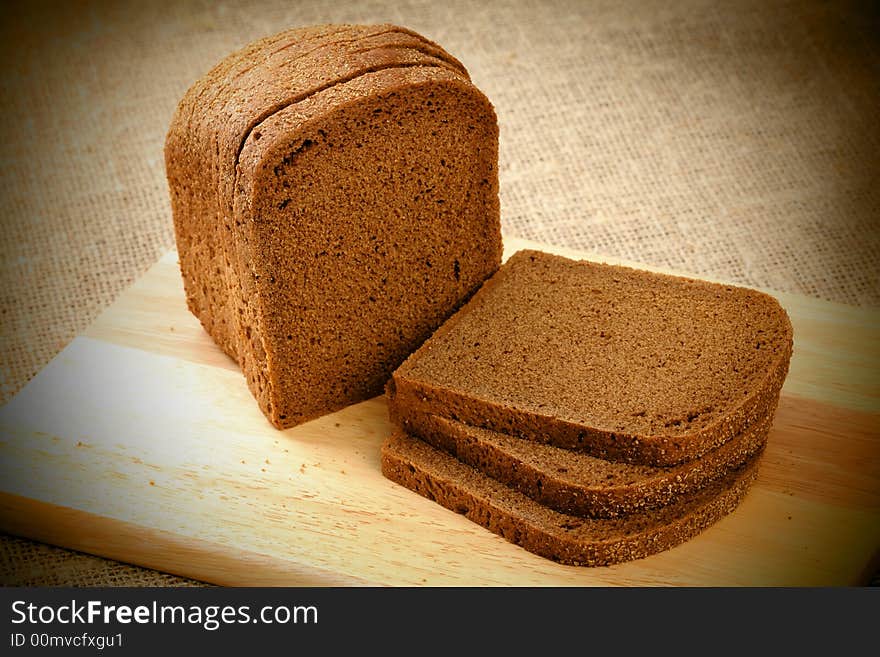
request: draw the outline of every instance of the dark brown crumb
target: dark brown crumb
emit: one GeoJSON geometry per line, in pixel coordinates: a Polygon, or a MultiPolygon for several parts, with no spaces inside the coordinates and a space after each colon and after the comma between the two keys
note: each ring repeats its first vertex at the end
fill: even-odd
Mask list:
{"type": "Polygon", "coordinates": [[[745,427],[763,417],[777,398],[789,366],[793,333],[786,313],[772,297],[756,291],[614,266],[575,261],[535,251],[521,251],[513,256],[454,317],[449,320],[395,372],[387,388],[389,403],[562,447],[586,451],[598,457],[657,465],[673,465],[699,456],[741,433],[745,427]]]}
{"type": "Polygon", "coordinates": [[[501,249],[497,176],[497,124],[492,106],[472,84],[463,66],[436,44],[396,26],[328,26],[288,32],[256,43],[229,57],[194,86],[180,103],[166,141],[166,163],[181,267],[189,307],[220,346],[237,359],[264,414],[281,429],[378,394],[391,372],[499,266],[501,249]]]}
{"type": "Polygon", "coordinates": [[[583,453],[534,442],[431,415],[395,408],[391,408],[393,421],[406,432],[451,455],[470,466],[543,504],[563,513],[580,516],[614,517],[666,505],[681,496],[690,494],[737,468],[763,448],[770,428],[774,404],[768,415],[749,427],[741,434],[699,458],[671,467],[650,466],[609,461],[583,453]]]}
{"type": "Polygon", "coordinates": [[[616,519],[583,518],[559,513],[542,505],[417,439],[397,430],[382,446],[382,472],[388,478],[458,513],[532,552],[565,564],[595,566],[606,565],[641,558],[669,548],[688,540],[734,509],[745,495],[756,475],[760,455],[754,456],[743,466],[694,494],[659,509],[640,512],[616,519]]]}

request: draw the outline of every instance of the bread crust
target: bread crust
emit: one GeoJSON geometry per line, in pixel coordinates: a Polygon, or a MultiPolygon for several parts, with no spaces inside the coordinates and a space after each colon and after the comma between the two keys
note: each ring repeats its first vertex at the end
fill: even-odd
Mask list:
{"type": "MultiPolygon", "coordinates": [[[[327,376],[346,382],[349,389],[360,388],[360,392],[349,398],[343,389],[339,402],[318,401],[312,382],[304,376],[295,381],[284,368],[279,353],[288,343],[308,349],[306,342],[322,342],[326,336],[304,335],[310,324],[306,306],[300,314],[288,308],[284,319],[263,314],[249,324],[263,331],[287,332],[288,341],[275,340],[265,350],[265,370],[268,374],[265,403],[281,426],[296,423],[360,399],[380,394],[392,370],[427,337],[496,270],[501,258],[500,209],[497,203],[497,131],[493,133],[471,168],[472,181],[446,187],[446,192],[484,200],[455,214],[451,205],[446,215],[454,218],[411,221],[402,216],[388,219],[381,232],[396,226],[397,236],[392,239],[397,255],[393,261],[373,267],[374,277],[390,280],[379,292],[394,294],[409,279],[406,305],[395,304],[374,321],[386,324],[385,334],[403,331],[408,335],[384,340],[378,359],[388,363],[376,372],[348,376],[347,361],[333,371],[327,368],[327,376]],[[419,265],[410,256],[428,257],[431,273],[447,268],[446,279],[432,282],[423,278],[421,291],[412,276],[418,271],[399,267],[405,258],[417,269],[419,265]],[[283,398],[292,394],[308,402],[293,410],[283,398]],[[417,247],[421,231],[428,230],[432,236],[423,247],[417,247]],[[453,280],[452,260],[460,264],[453,280]],[[474,243],[483,245],[478,253],[471,250],[474,243]]],[[[243,261],[252,263],[250,280],[246,281],[245,294],[255,299],[271,299],[279,278],[274,272],[280,262],[256,257],[257,250],[265,254],[280,221],[274,206],[280,197],[255,191],[262,185],[270,187],[277,168],[289,160],[306,172],[310,165],[298,163],[304,153],[301,146],[308,143],[306,156],[315,162],[317,149],[333,147],[334,132],[327,122],[356,121],[356,115],[370,115],[392,104],[394,99],[412,96],[411,106],[432,95],[459,94],[472,106],[471,121],[483,121],[482,134],[497,122],[491,104],[466,79],[445,67],[419,65],[380,69],[324,90],[286,107],[259,125],[244,147],[239,161],[235,216],[257,218],[236,225],[238,246],[252,253],[243,253],[243,261]]],[[[301,235],[288,253],[293,257],[307,257],[300,247],[308,248],[316,237],[307,224],[290,223],[286,225],[291,237],[301,235]]],[[[306,291],[314,281],[304,277],[298,287],[306,291]]],[[[295,201],[284,209],[287,214],[295,213],[295,201]]],[[[366,353],[372,347],[362,343],[357,352],[366,353]]],[[[353,333],[359,328],[346,324],[353,333]]],[[[366,236],[361,229],[356,239],[366,236]]],[[[344,323],[352,317],[338,317],[344,323]]]]}
{"type": "MultiPolygon", "coordinates": [[[[415,50],[381,48],[342,55],[329,68],[317,73],[301,62],[314,86],[304,87],[297,93],[263,111],[249,122],[239,121],[234,132],[244,140],[240,152],[233,153],[234,138],[227,140],[225,159],[234,161],[233,168],[226,167],[220,178],[221,199],[232,199],[232,205],[223,209],[224,215],[232,217],[227,229],[231,233],[230,256],[234,264],[230,271],[238,272],[237,285],[232,285],[232,295],[239,300],[237,305],[241,330],[239,334],[239,361],[251,389],[264,413],[277,428],[286,428],[380,392],[376,390],[332,404],[300,409],[288,408],[281,410],[282,398],[289,396],[270,360],[274,345],[265,340],[264,318],[268,313],[264,301],[273,292],[261,288],[255,277],[265,243],[255,235],[252,202],[256,187],[253,175],[254,159],[265,160],[265,155],[255,155],[254,151],[264,152],[280,139],[293,144],[304,128],[295,122],[286,121],[283,136],[272,129],[280,117],[307,116],[313,121],[318,112],[336,112],[334,101],[345,102],[345,94],[339,91],[366,75],[379,71],[418,66],[447,70],[458,79],[463,77],[443,61],[415,50]],[[304,114],[300,111],[304,106],[309,110],[304,114]],[[252,147],[244,154],[249,143],[252,147]]],[[[363,40],[347,43],[353,50],[363,40]]],[[[296,394],[308,397],[308,391],[298,390],[296,394]]]]}
{"type": "MultiPolygon", "coordinates": [[[[250,206],[239,197],[239,160],[249,138],[260,125],[304,101],[374,71],[402,67],[430,67],[444,70],[477,93],[460,62],[434,43],[409,30],[391,25],[365,26],[330,25],[288,31],[263,39],[228,57],[192,87],[181,102],[168,133],[165,152],[179,254],[188,306],[221,348],[238,361],[263,412],[276,427],[284,428],[362,398],[354,394],[331,404],[288,413],[277,410],[282,397],[290,407],[290,395],[282,391],[286,383],[270,371],[273,345],[267,342],[262,318],[271,315],[274,301],[265,299],[253,278],[255,264],[262,258],[260,243],[242,241],[252,238],[247,225],[254,219],[240,211],[250,206]]],[[[485,223],[495,222],[497,237],[487,247],[487,264],[497,250],[497,261],[488,265],[485,279],[500,263],[500,220],[489,207],[485,223]]],[[[375,364],[387,377],[396,362],[375,364]]],[[[446,308],[444,318],[462,303],[462,297],[446,308]]],[[[487,139],[494,139],[497,162],[497,122],[487,139]]],[[[298,128],[289,125],[291,141],[298,128]]],[[[326,113],[335,109],[325,103],[326,113]]]]}
{"type": "Polygon", "coordinates": [[[434,415],[397,408],[390,409],[392,420],[400,429],[542,504],[562,513],[585,517],[614,518],[667,505],[682,497],[690,495],[735,470],[764,448],[776,406],[760,421],[746,428],[742,434],[726,442],[699,458],[671,467],[646,466],[607,461],[584,454],[530,441],[475,427],[434,415]]]}
{"type": "MultiPolygon", "coordinates": [[[[760,420],[777,401],[788,370],[793,342],[789,317],[774,298],[756,291],[610,265],[573,261],[541,252],[521,251],[510,258],[474,297],[396,370],[386,389],[390,405],[454,419],[473,425],[568,449],[584,451],[600,458],[657,466],[673,466],[701,456],[743,432],[746,427],[760,420]],[[743,307],[761,306],[760,313],[768,312],[777,333],[768,344],[773,356],[768,356],[761,371],[755,373],[748,393],[728,403],[719,403],[712,392],[702,399],[685,400],[696,408],[713,406],[711,420],[693,428],[679,420],[668,430],[627,429],[626,423],[644,425],[631,409],[618,415],[619,426],[608,427],[609,419],[591,423],[587,406],[595,401],[585,393],[573,411],[532,381],[548,382],[541,369],[549,365],[575,368],[581,364],[564,350],[572,343],[559,345],[553,362],[528,362],[518,370],[514,358],[535,358],[528,350],[541,348],[542,340],[553,340],[556,334],[538,335],[526,320],[518,327],[504,329],[512,334],[511,347],[497,336],[498,327],[509,318],[520,307],[526,314],[545,307],[547,290],[538,289],[531,280],[514,293],[509,292],[523,273],[530,275],[535,266],[545,266],[559,275],[550,281],[574,280],[580,284],[582,274],[643,281],[647,289],[660,290],[672,286],[683,299],[694,292],[710,299],[704,312],[710,312],[713,295],[744,296],[743,307]],[[507,390],[498,390],[498,384],[483,384],[481,376],[491,376],[493,366],[503,368],[507,390]],[[484,341],[471,349],[460,347],[464,334],[484,341]],[[521,347],[524,353],[501,355],[509,349],[521,347]],[[572,420],[574,412],[585,414],[584,419],[572,420]],[[496,298],[500,289],[506,290],[502,302],[496,298]],[[492,342],[493,352],[487,352],[487,342],[492,342]],[[521,344],[513,344],[524,334],[521,344]]],[[[614,372],[623,378],[634,354],[640,354],[639,344],[618,347],[614,372]]],[[[592,302],[569,298],[575,309],[560,312],[604,312],[617,301],[592,302]]],[[[604,395],[608,403],[630,403],[631,390],[622,388],[604,395]]],[[[713,369],[707,366],[692,375],[711,390],[713,369]]],[[[674,345],[660,329],[657,348],[673,350],[674,345]]],[[[594,380],[572,375],[565,382],[575,392],[580,382],[594,380]]],[[[638,315],[627,318],[632,325],[642,320],[638,315]]],[[[565,340],[577,340],[579,336],[566,334],[565,340]]],[[[651,380],[637,382],[650,389],[651,380]]],[[[749,318],[740,318],[733,321],[747,322],[749,318]]]]}
{"type": "Polygon", "coordinates": [[[656,510],[642,511],[617,519],[587,519],[559,513],[545,507],[417,439],[397,430],[382,446],[382,471],[385,477],[457,513],[533,553],[564,564],[583,566],[603,566],[642,558],[676,546],[692,538],[735,509],[744,497],[756,477],[760,455],[753,456],[746,464],[691,496],[656,510]]]}
{"type": "Polygon", "coordinates": [[[165,144],[165,158],[176,238],[188,307],[223,350],[233,358],[239,359],[240,328],[235,310],[237,299],[232,294],[237,285],[232,269],[219,200],[219,132],[222,121],[220,113],[231,87],[281,44],[292,44],[287,54],[294,60],[305,50],[327,43],[331,38],[352,34],[352,26],[317,26],[290,30],[254,42],[227,57],[191,86],[180,102],[170,125],[165,144]]]}

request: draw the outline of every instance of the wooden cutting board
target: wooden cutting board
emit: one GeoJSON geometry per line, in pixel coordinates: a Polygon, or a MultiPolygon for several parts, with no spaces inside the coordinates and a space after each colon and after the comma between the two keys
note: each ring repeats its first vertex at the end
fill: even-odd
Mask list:
{"type": "MultiPolygon", "coordinates": [[[[738,510],[687,544],[636,562],[595,569],[561,566],[516,547],[463,518],[381,477],[378,446],[389,431],[384,401],[379,397],[282,433],[272,428],[259,412],[235,364],[216,347],[186,309],[174,252],[157,263],[0,411],[0,524],[3,530],[50,543],[216,583],[235,585],[357,584],[432,585],[814,585],[860,583],[873,572],[880,543],[880,312],[778,293],[794,324],[795,352],[758,481],[738,510]]],[[[507,238],[507,254],[528,246],[579,258],[589,255],[507,238]]]]}

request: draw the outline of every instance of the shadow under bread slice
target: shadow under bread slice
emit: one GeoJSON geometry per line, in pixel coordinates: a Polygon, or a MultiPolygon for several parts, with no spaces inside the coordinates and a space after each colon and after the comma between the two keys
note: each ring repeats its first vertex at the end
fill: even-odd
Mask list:
{"type": "Polygon", "coordinates": [[[738,436],[700,457],[676,466],[664,467],[615,462],[469,425],[435,415],[391,407],[391,419],[407,433],[420,439],[542,504],[561,512],[577,516],[611,518],[666,505],[681,497],[689,495],[740,466],[764,447],[775,408],[775,403],[766,416],[748,427],[738,436]]]}
{"type": "Polygon", "coordinates": [[[668,466],[696,458],[734,437],[764,415],[771,402],[777,398],[788,369],[792,346],[792,328],[786,312],[772,296],[753,290],[618,266],[573,260],[528,249],[514,254],[477,293],[396,370],[386,388],[390,402],[490,429],[618,461],[668,466]]]}
{"type": "Polygon", "coordinates": [[[381,460],[383,476],[457,513],[533,553],[568,565],[601,566],[642,558],[673,547],[690,539],[736,508],[756,477],[760,454],[756,454],[743,465],[695,493],[667,506],[612,519],[584,518],[560,513],[541,504],[418,439],[397,430],[383,443],[381,460]]]}

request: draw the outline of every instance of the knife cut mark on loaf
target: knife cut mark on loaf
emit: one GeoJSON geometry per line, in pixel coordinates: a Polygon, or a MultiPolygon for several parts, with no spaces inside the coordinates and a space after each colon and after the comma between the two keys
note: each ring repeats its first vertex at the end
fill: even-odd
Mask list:
{"type": "Polygon", "coordinates": [[[284,58],[283,65],[302,64],[302,60],[319,50],[355,43],[360,44],[368,41],[372,38],[387,35],[402,35],[414,37],[435,56],[457,67],[466,75],[465,69],[457,59],[446,53],[433,42],[407,29],[389,25],[372,27],[350,25],[338,26],[331,25],[289,30],[257,41],[226,58],[197,83],[201,88],[190,108],[194,110],[201,106],[202,94],[211,89],[216,93],[206,103],[212,103],[218,94],[252,70],[265,64],[265,60],[294,49],[293,57],[284,58]],[[285,42],[283,46],[277,48],[277,44],[285,42]],[[226,73],[231,73],[232,77],[227,79],[226,73]],[[341,34],[348,38],[338,38],[341,34]]]}
{"type": "Polygon", "coordinates": [[[193,130],[193,119],[197,112],[210,113],[215,101],[228,86],[259,65],[263,57],[271,55],[271,51],[266,51],[279,42],[290,39],[285,48],[299,47],[295,57],[302,57],[326,44],[328,38],[341,33],[351,33],[351,28],[340,27],[327,29],[317,28],[299,28],[261,39],[230,55],[213,68],[202,78],[195,83],[192,99],[185,98],[181,106],[188,102],[187,129],[193,130]],[[298,50],[316,42],[317,46],[304,52],[298,50]],[[213,92],[209,98],[202,98],[207,92],[213,92]],[[297,34],[304,35],[300,39],[294,38],[297,34]]]}
{"type": "MultiPolygon", "coordinates": [[[[417,61],[409,63],[399,63],[377,64],[360,68],[348,75],[333,80],[295,96],[280,104],[273,106],[260,115],[248,127],[242,137],[235,156],[235,166],[238,166],[241,152],[247,140],[256,129],[270,117],[289,106],[304,100],[327,89],[353,80],[364,75],[390,69],[400,69],[416,67],[429,67],[454,69],[436,59],[433,63],[429,61],[417,61]]],[[[380,52],[388,52],[384,49],[374,50],[364,51],[369,54],[374,54],[380,52]]],[[[403,48],[399,51],[394,52],[395,55],[403,53],[403,48]]]]}
{"type": "MultiPolygon", "coordinates": [[[[343,29],[332,34],[345,34],[346,38],[335,39],[331,42],[321,43],[313,48],[302,53],[298,56],[310,54],[315,51],[324,48],[365,42],[373,39],[390,35],[397,37],[411,37],[413,41],[401,39],[399,43],[408,45],[415,41],[426,49],[426,53],[446,61],[457,69],[463,74],[467,75],[467,71],[461,62],[443,49],[434,42],[411,30],[397,26],[392,26],[366,29],[351,25],[347,30],[343,29]]],[[[293,39],[282,47],[269,51],[268,56],[274,56],[302,43],[298,39],[293,39]]]]}
{"type": "Polygon", "coordinates": [[[424,65],[445,66],[469,79],[468,73],[460,62],[430,41],[411,32],[397,28],[359,36],[353,38],[318,44],[312,49],[298,55],[296,59],[279,62],[281,69],[303,65],[303,59],[320,51],[337,49],[344,45],[357,46],[344,50],[344,57],[359,55],[388,55],[388,63],[368,65],[357,68],[353,66],[350,73],[333,78],[329,77],[323,83],[301,90],[282,101],[274,103],[263,109],[251,123],[243,130],[235,157],[236,164],[245,142],[257,124],[288,105],[298,102],[308,96],[330,87],[350,80],[359,75],[393,66],[393,61],[402,66],[418,65],[421,61],[424,65]],[[406,64],[402,60],[407,56],[411,57],[415,52],[424,55],[429,59],[414,59],[406,64]]]}

